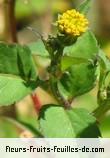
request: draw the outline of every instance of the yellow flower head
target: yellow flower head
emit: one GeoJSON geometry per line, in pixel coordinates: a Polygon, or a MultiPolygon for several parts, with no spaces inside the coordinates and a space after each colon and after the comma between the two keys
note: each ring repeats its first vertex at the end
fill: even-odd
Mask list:
{"type": "Polygon", "coordinates": [[[87,28],[88,30],[88,21],[83,14],[80,13],[74,9],[70,10],[69,10],[64,13],[58,17],[57,25],[60,31],[67,34],[74,36],[79,36],[83,33],[86,32],[87,28]]]}

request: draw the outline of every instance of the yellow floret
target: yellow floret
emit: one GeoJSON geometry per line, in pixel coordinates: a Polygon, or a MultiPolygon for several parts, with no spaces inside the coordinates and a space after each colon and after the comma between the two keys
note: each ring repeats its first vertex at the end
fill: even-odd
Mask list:
{"type": "Polygon", "coordinates": [[[57,25],[59,29],[61,32],[69,34],[73,36],[79,36],[83,33],[86,32],[87,28],[88,30],[88,21],[83,14],[80,13],[74,9],[70,10],[69,10],[64,13],[58,17],[57,25]]]}

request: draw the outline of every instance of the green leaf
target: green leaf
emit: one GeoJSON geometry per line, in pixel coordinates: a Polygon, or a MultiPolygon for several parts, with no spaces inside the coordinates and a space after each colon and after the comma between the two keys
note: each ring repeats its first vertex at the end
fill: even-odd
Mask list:
{"type": "Polygon", "coordinates": [[[61,78],[58,82],[57,84],[59,92],[63,98],[64,97],[66,99],[72,99],[77,96],[81,95],[91,90],[95,85],[96,75],[95,76],[96,68],[96,67],[90,64],[86,65],[88,64],[78,64],[80,65],[75,65],[68,69],[66,70],[68,71],[64,72],[61,78]]]}
{"type": "Polygon", "coordinates": [[[91,31],[88,31],[85,33],[77,39],[76,43],[70,46],[66,47],[65,46],[64,52],[63,54],[70,57],[80,58],[87,59],[91,59],[89,60],[95,59],[97,54],[99,51],[99,50],[98,46],[97,41],[94,35],[91,31]]]}
{"type": "Polygon", "coordinates": [[[101,103],[102,104],[104,99],[105,101],[107,98],[107,89],[109,89],[110,85],[110,60],[106,57],[105,53],[101,50],[100,49],[99,56],[99,63],[100,69],[99,84],[99,88],[98,92],[99,90],[98,94],[99,92],[98,96],[99,104],[101,103]]]}
{"type": "Polygon", "coordinates": [[[66,71],[62,74],[60,81],[59,79],[57,84],[60,95],[66,99],[71,99],[74,97],[82,94],[89,91],[94,87],[96,78],[96,74],[97,64],[96,66],[97,61],[97,57],[99,49],[97,43],[97,42],[93,34],[89,31],[85,33],[82,36],[77,39],[76,43],[70,46],[64,48],[63,56],[62,59],[61,63],[64,63],[62,64],[61,65],[61,69],[66,71]],[[65,59],[66,57],[66,61],[65,59]]]}
{"type": "Polygon", "coordinates": [[[14,123],[10,121],[10,119],[7,120],[7,118],[1,117],[0,118],[0,138],[10,138],[19,137],[20,135],[20,131],[23,131],[24,129],[24,127],[18,124],[16,125],[15,121],[14,123]]]}
{"type": "Polygon", "coordinates": [[[104,50],[100,50],[98,55],[99,57],[100,67],[102,67],[105,71],[106,72],[110,71],[110,60],[109,59],[103,51],[104,50]]]}
{"type": "Polygon", "coordinates": [[[99,88],[100,88],[104,85],[104,81],[106,76],[110,71],[110,60],[106,57],[105,53],[101,50],[99,52],[99,59],[100,71],[100,75],[99,84],[99,88]]]}
{"type": "Polygon", "coordinates": [[[39,40],[36,42],[34,42],[28,45],[33,55],[35,55],[43,57],[48,57],[49,56],[48,52],[45,47],[43,42],[41,41],[43,40],[39,40]]]}
{"type": "Polygon", "coordinates": [[[40,67],[45,68],[49,66],[50,64],[50,60],[48,52],[46,49],[44,44],[42,40],[38,40],[37,42],[34,42],[28,45],[29,49],[30,48],[32,55],[34,59],[34,61],[38,68],[40,67]]]}
{"type": "Polygon", "coordinates": [[[0,105],[10,105],[20,100],[27,95],[32,92],[32,90],[36,88],[37,84],[36,82],[37,80],[37,75],[35,67],[29,48],[25,46],[15,45],[8,45],[1,43],[0,44],[0,105]]]}
{"type": "Polygon", "coordinates": [[[33,89],[33,86],[32,88],[30,84],[32,83],[27,83],[21,79],[19,78],[13,77],[15,76],[10,76],[8,75],[4,76],[0,74],[0,106],[9,105],[13,104],[14,103],[19,101],[27,95],[31,93],[33,89]]]}
{"type": "Polygon", "coordinates": [[[90,8],[91,4],[91,1],[93,0],[86,0],[78,7],[78,11],[81,13],[86,15],[88,12],[90,8]]]}
{"type": "Polygon", "coordinates": [[[78,58],[74,57],[64,56],[63,58],[62,56],[61,66],[61,70],[64,71],[73,65],[84,63],[88,62],[89,61],[83,58],[78,58]]]}
{"type": "Polygon", "coordinates": [[[40,114],[40,120],[39,118],[41,130],[44,137],[53,138],[68,138],[81,137],[85,137],[94,138],[100,136],[100,133],[98,128],[96,124],[96,119],[92,116],[89,113],[89,112],[83,109],[71,109],[65,110],[63,107],[55,105],[48,105],[44,106],[40,114]]]}
{"type": "Polygon", "coordinates": [[[105,53],[101,50],[100,49],[99,55],[99,59],[100,73],[99,80],[98,93],[97,98],[99,106],[98,107],[94,112],[94,115],[99,119],[104,116],[105,113],[110,110],[110,60],[106,57],[105,53]]]}
{"type": "Polygon", "coordinates": [[[23,133],[21,132],[28,131],[26,132],[31,132],[33,136],[35,133],[31,131],[33,130],[31,130],[22,124],[15,120],[11,118],[5,117],[0,117],[0,138],[16,138],[21,137],[19,136],[23,133]]]}
{"type": "Polygon", "coordinates": [[[15,119],[3,116],[1,116],[0,119],[0,128],[1,126],[0,131],[0,138],[19,138],[22,134],[23,136],[23,132],[28,133],[26,134],[30,133],[32,135],[30,136],[37,137],[41,137],[41,134],[40,134],[38,129],[35,127],[35,128],[33,127],[29,124],[16,120],[15,119]]]}

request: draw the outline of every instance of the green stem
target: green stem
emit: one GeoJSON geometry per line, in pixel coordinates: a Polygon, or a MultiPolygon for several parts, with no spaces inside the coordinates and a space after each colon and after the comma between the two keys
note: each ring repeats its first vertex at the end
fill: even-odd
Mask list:
{"type": "Polygon", "coordinates": [[[56,80],[52,75],[50,81],[51,89],[52,93],[57,101],[60,105],[65,105],[63,106],[67,109],[71,108],[71,103],[67,100],[64,99],[66,98],[63,98],[59,92],[57,86],[57,81],[56,80]]]}
{"type": "Polygon", "coordinates": [[[47,43],[44,41],[45,46],[49,53],[51,58],[51,63],[49,67],[48,66],[48,71],[50,75],[50,88],[52,92],[56,99],[60,104],[65,106],[65,108],[70,108],[71,106],[71,105],[70,101],[66,100],[59,92],[57,85],[58,80],[60,80],[62,76],[61,66],[61,62],[63,54],[63,51],[66,45],[67,46],[72,44],[77,40],[75,39],[74,39],[69,36],[67,36],[67,37],[63,35],[57,34],[57,36],[55,37],[49,37],[49,40],[48,38],[47,43]]]}
{"type": "Polygon", "coordinates": [[[95,110],[94,110],[93,114],[97,119],[98,120],[99,120],[105,115],[108,110],[110,110],[110,100],[105,101],[103,104],[102,104],[95,110]]]}

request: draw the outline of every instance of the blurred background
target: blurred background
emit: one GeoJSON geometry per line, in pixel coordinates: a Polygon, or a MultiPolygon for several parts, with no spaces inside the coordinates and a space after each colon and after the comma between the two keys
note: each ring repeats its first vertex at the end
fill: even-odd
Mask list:
{"type": "MultiPolygon", "coordinates": [[[[9,43],[13,43],[17,42],[21,44],[28,44],[34,42],[34,43],[40,39],[34,32],[30,31],[27,27],[31,27],[41,34],[47,39],[48,34],[55,33],[56,31],[53,24],[56,20],[59,13],[60,14],[68,9],[75,8],[84,0],[25,0],[0,0],[0,41],[4,41],[9,43]]],[[[0,107],[0,137],[34,137],[34,129],[38,126],[37,119],[37,115],[34,109],[33,103],[30,96],[28,96],[14,106],[13,104],[10,108],[4,107],[0,107]],[[31,130],[28,128],[31,127],[31,130]]],[[[92,30],[95,34],[98,40],[100,46],[105,52],[108,57],[110,57],[110,0],[92,0],[92,5],[88,15],[88,18],[90,22],[90,26],[92,30]]],[[[97,102],[96,98],[97,94],[97,87],[91,91],[91,92],[76,98],[73,102],[73,107],[84,107],[91,112],[97,107],[97,102]]],[[[101,120],[99,124],[103,137],[110,137],[110,112],[108,112],[101,120]]],[[[38,97],[41,104],[56,103],[56,100],[43,90],[41,88],[37,88],[36,93],[38,97]]],[[[39,71],[43,72],[43,67],[47,63],[42,63],[42,59],[38,59],[39,71]]]]}

